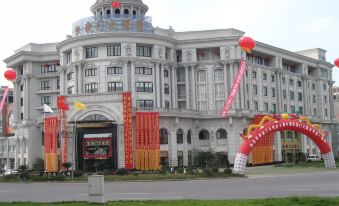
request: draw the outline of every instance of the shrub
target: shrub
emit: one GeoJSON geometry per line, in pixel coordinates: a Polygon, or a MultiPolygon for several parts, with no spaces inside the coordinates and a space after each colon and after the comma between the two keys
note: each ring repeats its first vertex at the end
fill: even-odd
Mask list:
{"type": "Polygon", "coordinates": [[[116,175],[121,176],[123,176],[128,175],[128,171],[124,168],[121,168],[117,170],[116,175]]]}
{"type": "Polygon", "coordinates": [[[213,173],[219,173],[219,169],[217,167],[213,167],[212,170],[213,173]]]}
{"type": "Polygon", "coordinates": [[[314,162],[313,161],[309,159],[305,162],[310,163],[314,162]]]}
{"type": "Polygon", "coordinates": [[[19,178],[24,179],[28,179],[29,177],[29,172],[26,170],[19,173],[19,178]]]}
{"type": "Polygon", "coordinates": [[[224,169],[224,174],[228,175],[231,174],[232,174],[232,169],[228,168],[224,169]]]}
{"type": "Polygon", "coordinates": [[[73,172],[73,176],[76,177],[80,177],[84,175],[84,172],[80,170],[74,170],[73,172]]]}
{"type": "Polygon", "coordinates": [[[211,168],[207,168],[203,169],[203,176],[206,177],[213,177],[214,175],[214,174],[211,168]]]}
{"type": "Polygon", "coordinates": [[[184,172],[184,168],[181,167],[176,170],[178,172],[176,173],[182,174],[184,172]]]}
{"type": "Polygon", "coordinates": [[[66,168],[68,172],[69,168],[71,168],[73,164],[71,163],[73,162],[66,162],[61,165],[66,168]]]}

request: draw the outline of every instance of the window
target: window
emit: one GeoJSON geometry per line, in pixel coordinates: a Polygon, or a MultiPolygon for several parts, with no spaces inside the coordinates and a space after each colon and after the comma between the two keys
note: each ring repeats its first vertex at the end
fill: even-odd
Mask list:
{"type": "Polygon", "coordinates": [[[142,92],[153,93],[153,83],[149,82],[137,82],[136,85],[136,91],[138,92],[142,92]]]}
{"type": "Polygon", "coordinates": [[[276,92],[275,88],[272,88],[272,97],[276,97],[276,92]]]}
{"type": "Polygon", "coordinates": [[[216,134],[216,138],[219,139],[227,139],[227,134],[226,130],[222,129],[218,129],[220,130],[217,130],[216,134]]]}
{"type": "Polygon", "coordinates": [[[258,94],[257,85],[253,85],[253,94],[256,95],[258,94]]]}
{"type": "Polygon", "coordinates": [[[286,84],[286,78],[283,77],[282,80],[282,84],[286,84]]]}
{"type": "Polygon", "coordinates": [[[299,113],[298,111],[299,114],[303,114],[303,107],[299,107],[299,113]]]}
{"type": "Polygon", "coordinates": [[[142,67],[136,67],[135,70],[135,74],[150,75],[152,75],[152,68],[142,67]]]}
{"type": "Polygon", "coordinates": [[[169,85],[167,84],[164,85],[164,90],[165,94],[169,94],[169,85]]]}
{"type": "Polygon", "coordinates": [[[290,109],[291,113],[295,113],[296,112],[295,107],[296,106],[290,106],[290,109]]]}
{"type": "Polygon", "coordinates": [[[41,74],[52,73],[56,73],[57,71],[57,69],[58,65],[56,64],[50,64],[52,65],[48,64],[43,64],[45,65],[41,65],[41,74]]]}
{"type": "Polygon", "coordinates": [[[265,73],[263,73],[263,80],[267,80],[267,74],[265,73]]]}
{"type": "Polygon", "coordinates": [[[152,55],[152,47],[150,46],[144,46],[138,45],[137,44],[136,51],[137,56],[146,57],[151,57],[152,55]]]}
{"type": "Polygon", "coordinates": [[[326,84],[323,84],[323,89],[325,92],[327,88],[326,84]]]}
{"type": "Polygon", "coordinates": [[[121,56],[121,44],[117,44],[115,45],[107,46],[107,56],[121,56]]]}
{"type": "Polygon", "coordinates": [[[315,108],[313,111],[314,116],[317,116],[317,110],[315,108]]]}
{"type": "Polygon", "coordinates": [[[286,99],[287,97],[286,90],[283,90],[283,99],[286,99]]]}
{"type": "Polygon", "coordinates": [[[252,78],[254,78],[255,79],[257,75],[256,71],[252,71],[252,78]]]}
{"type": "Polygon", "coordinates": [[[164,77],[169,77],[169,71],[168,70],[164,70],[164,77]]]}
{"type": "Polygon", "coordinates": [[[86,58],[94,58],[98,57],[98,49],[97,47],[93,47],[91,48],[86,48],[86,58]]]}
{"type": "Polygon", "coordinates": [[[328,117],[328,111],[329,110],[325,109],[325,117],[328,117]]]}
{"type": "Polygon", "coordinates": [[[25,119],[24,118],[24,114],[22,112],[20,115],[21,120],[25,119]]]}
{"type": "Polygon", "coordinates": [[[289,85],[293,86],[294,84],[294,80],[290,79],[289,80],[289,85]]]}
{"type": "Polygon", "coordinates": [[[301,81],[297,81],[297,85],[298,87],[302,87],[302,82],[301,81]]]}
{"type": "Polygon", "coordinates": [[[287,105],[285,103],[284,105],[284,112],[288,112],[287,109],[287,105]]]}
{"type": "Polygon", "coordinates": [[[313,103],[316,103],[316,95],[313,95],[313,103]]]}
{"type": "Polygon", "coordinates": [[[199,133],[199,140],[209,140],[209,132],[206,130],[201,130],[199,133]]]}
{"type": "Polygon", "coordinates": [[[201,70],[199,72],[198,70],[197,77],[197,82],[206,82],[206,71],[202,70],[201,70]]]}
{"type": "Polygon", "coordinates": [[[182,129],[178,129],[178,130],[176,134],[177,140],[177,144],[183,144],[183,130],[182,129]]]}
{"type": "Polygon", "coordinates": [[[68,73],[67,76],[67,80],[69,81],[74,79],[74,72],[70,72],[72,73],[68,73]]]}
{"type": "Polygon", "coordinates": [[[304,99],[302,97],[302,93],[298,93],[298,101],[302,101],[304,99]]]}
{"type": "Polygon", "coordinates": [[[20,98],[21,102],[20,100],[20,106],[23,106],[24,105],[24,101],[22,97],[20,98]]]}
{"type": "Polygon", "coordinates": [[[72,59],[72,51],[68,51],[64,53],[64,60],[66,65],[71,63],[72,59]]]}
{"type": "Polygon", "coordinates": [[[264,111],[268,112],[269,111],[269,107],[268,103],[264,103],[264,111]]]}
{"type": "Polygon", "coordinates": [[[259,110],[258,106],[258,102],[256,101],[254,101],[254,110],[257,111],[259,110]]]}
{"type": "Polygon", "coordinates": [[[168,133],[166,129],[165,128],[161,128],[163,129],[160,129],[160,144],[165,145],[163,144],[168,144],[168,133]]]}
{"type": "Polygon", "coordinates": [[[152,108],[154,107],[153,100],[138,100],[136,101],[137,107],[138,108],[152,108]]]}
{"type": "Polygon", "coordinates": [[[315,84],[312,84],[312,90],[315,90],[315,84]]]}
{"type": "Polygon", "coordinates": [[[165,108],[167,108],[167,110],[170,106],[170,102],[169,101],[165,101],[165,108]]]}
{"type": "Polygon", "coordinates": [[[124,9],[124,14],[127,15],[129,14],[129,10],[128,9],[124,9]]]}
{"type": "Polygon", "coordinates": [[[225,90],[224,88],[224,84],[215,84],[215,98],[218,99],[224,99],[224,94],[225,90]]]}
{"type": "Polygon", "coordinates": [[[92,83],[88,84],[85,84],[85,93],[98,93],[98,84],[96,83],[92,83]]]}
{"type": "Polygon", "coordinates": [[[271,82],[275,82],[275,76],[273,74],[271,77],[271,82]]]}
{"type": "Polygon", "coordinates": [[[215,81],[223,81],[224,79],[224,73],[222,69],[218,69],[214,71],[215,81]]]}
{"type": "Polygon", "coordinates": [[[327,96],[324,96],[324,103],[327,104],[327,96]]]}
{"type": "Polygon", "coordinates": [[[122,67],[107,67],[107,74],[109,75],[122,74],[122,67]]]}
{"type": "MultiPolygon", "coordinates": [[[[197,85],[197,94],[198,92],[197,98],[200,100],[206,100],[207,97],[206,84],[199,84],[201,85],[197,85]]],[[[187,93],[186,95],[188,95],[187,93]]]]}
{"type": "Polygon", "coordinates": [[[20,91],[22,92],[24,89],[24,85],[20,85],[20,91]]]}
{"type": "Polygon", "coordinates": [[[263,87],[263,94],[264,96],[268,96],[268,92],[267,87],[263,87]]]}
{"type": "Polygon", "coordinates": [[[51,96],[42,96],[41,99],[41,105],[45,105],[43,104],[50,105],[51,103],[51,96]]]}
{"type": "Polygon", "coordinates": [[[123,90],[123,83],[121,82],[109,82],[108,85],[108,92],[122,92],[123,90]]]}
{"type": "Polygon", "coordinates": [[[276,104],[272,104],[272,112],[275,113],[277,112],[277,109],[276,104]]]}
{"type": "Polygon", "coordinates": [[[68,87],[67,90],[67,94],[74,94],[74,86],[70,86],[72,87],[68,87]]]}
{"type": "Polygon", "coordinates": [[[187,139],[187,143],[190,144],[191,144],[191,138],[192,134],[191,130],[188,130],[187,139]]]}
{"type": "Polygon", "coordinates": [[[41,90],[50,90],[50,81],[41,81],[41,90]]]}
{"type": "Polygon", "coordinates": [[[96,76],[97,71],[96,73],[97,69],[95,68],[91,68],[89,69],[85,69],[85,77],[87,77],[96,76]]]}
{"type": "Polygon", "coordinates": [[[57,79],[57,90],[61,89],[60,88],[60,79],[57,79]]]}
{"type": "Polygon", "coordinates": [[[292,91],[290,91],[290,100],[294,100],[294,92],[292,91]]]}
{"type": "Polygon", "coordinates": [[[328,71],[326,69],[322,68],[321,67],[320,73],[320,77],[324,78],[328,78],[328,71]]]}

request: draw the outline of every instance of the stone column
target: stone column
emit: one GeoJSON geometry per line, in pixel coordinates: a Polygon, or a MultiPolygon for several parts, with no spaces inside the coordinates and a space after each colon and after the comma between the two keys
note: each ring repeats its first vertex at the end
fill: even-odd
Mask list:
{"type": "Polygon", "coordinates": [[[14,110],[14,120],[16,123],[20,121],[20,99],[21,95],[20,90],[20,85],[18,81],[15,81],[14,84],[13,94],[14,96],[14,102],[13,106],[14,110]]]}
{"type": "Polygon", "coordinates": [[[61,67],[60,70],[60,95],[64,95],[65,93],[66,82],[65,77],[65,69],[61,67]]]}
{"type": "Polygon", "coordinates": [[[157,86],[160,86],[160,107],[164,108],[165,107],[164,96],[164,66],[162,63],[161,67],[160,72],[161,70],[160,77],[160,84],[157,86]]]}
{"type": "Polygon", "coordinates": [[[118,168],[125,168],[125,156],[124,139],[124,125],[119,124],[118,126],[117,124],[117,132],[118,136],[117,142],[117,146],[118,152],[117,150],[118,156],[117,158],[118,162],[118,168]]]}
{"type": "Polygon", "coordinates": [[[25,101],[24,108],[24,119],[26,120],[30,119],[30,92],[29,94],[30,90],[30,81],[29,77],[26,77],[25,80],[25,87],[24,94],[25,92],[24,103],[25,101]]]}
{"type": "MultiPolygon", "coordinates": [[[[230,65],[230,82],[231,88],[228,89],[231,89],[232,87],[232,85],[234,81],[234,62],[231,62],[230,65]]],[[[235,97],[234,102],[232,105],[231,109],[236,109],[237,107],[236,108],[236,103],[237,97],[236,99],[235,97]]]]}
{"type": "MultiPolygon", "coordinates": [[[[129,85],[128,82],[128,75],[129,77],[128,68],[127,61],[123,61],[123,66],[124,82],[124,87],[125,89],[123,90],[127,91],[131,90],[135,85],[131,84],[133,85],[129,85]],[[131,88],[128,87],[130,86],[131,88]]],[[[135,74],[130,74],[131,76],[135,74]]]]}
{"type": "Polygon", "coordinates": [[[161,95],[160,97],[161,90],[161,86],[162,88],[161,84],[162,84],[160,81],[160,72],[159,63],[155,63],[155,81],[153,87],[154,88],[155,86],[156,92],[156,107],[159,108],[161,107],[161,95]]]}
{"type": "Polygon", "coordinates": [[[184,132],[183,143],[183,166],[187,167],[188,165],[188,149],[187,138],[188,130],[184,132]]]}
{"type": "MultiPolygon", "coordinates": [[[[136,102],[135,99],[136,95],[135,86],[135,62],[131,62],[131,85],[132,101],[132,106],[135,107],[136,107],[135,102],[136,102]]],[[[127,88],[123,89],[126,91],[127,91],[127,88]]]]}
{"type": "Polygon", "coordinates": [[[188,71],[189,67],[187,66],[185,66],[185,81],[186,97],[186,110],[189,110],[190,109],[190,105],[189,90],[189,79],[188,77],[189,73],[188,71]]]}
{"type": "Polygon", "coordinates": [[[78,82],[79,82],[78,77],[79,79],[78,69],[76,65],[74,65],[72,66],[74,73],[74,79],[75,77],[74,81],[74,85],[75,89],[74,87],[75,94],[78,94],[79,93],[78,86],[79,85],[78,82]]]}
{"type": "Polygon", "coordinates": [[[172,126],[172,127],[169,134],[169,148],[168,152],[169,158],[169,166],[172,167],[177,167],[178,165],[178,158],[177,149],[176,132],[175,127],[172,126]]]}
{"type": "Polygon", "coordinates": [[[280,132],[276,132],[275,135],[275,161],[278,162],[282,162],[282,158],[281,145],[281,134],[280,132]]]}
{"type": "MultiPolygon", "coordinates": [[[[77,76],[78,80],[78,92],[76,93],[81,94],[83,93],[83,68],[80,63],[78,66],[77,64],[78,74],[77,76]]],[[[98,70],[97,73],[98,71],[97,75],[101,75],[100,74],[99,68],[96,69],[98,70]]],[[[99,88],[98,89],[99,91],[99,88]]]]}
{"type": "Polygon", "coordinates": [[[195,77],[195,70],[193,65],[191,68],[191,84],[192,100],[192,108],[193,110],[197,110],[197,107],[196,102],[197,104],[196,95],[196,86],[195,82],[196,84],[195,77]]]}

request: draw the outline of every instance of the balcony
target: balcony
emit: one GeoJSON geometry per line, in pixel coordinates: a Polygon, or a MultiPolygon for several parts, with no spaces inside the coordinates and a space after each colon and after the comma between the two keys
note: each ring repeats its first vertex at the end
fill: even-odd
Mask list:
{"type": "Polygon", "coordinates": [[[111,15],[113,16],[99,17],[94,17],[94,16],[81,19],[74,23],[72,31],[74,37],[87,35],[100,33],[111,32],[135,32],[152,33],[153,31],[152,21],[151,17],[146,16],[146,17],[139,18],[133,17],[132,19],[130,15],[111,15]]]}

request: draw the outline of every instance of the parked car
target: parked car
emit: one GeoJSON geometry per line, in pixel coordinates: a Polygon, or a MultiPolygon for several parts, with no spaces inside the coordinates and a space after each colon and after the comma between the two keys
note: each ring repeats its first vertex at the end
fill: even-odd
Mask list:
{"type": "Polygon", "coordinates": [[[310,160],[315,161],[321,160],[320,156],[318,155],[308,155],[306,159],[306,160],[310,160]]]}
{"type": "Polygon", "coordinates": [[[17,175],[20,173],[16,170],[12,169],[9,169],[5,170],[5,171],[3,175],[5,176],[12,175],[17,175]]]}

